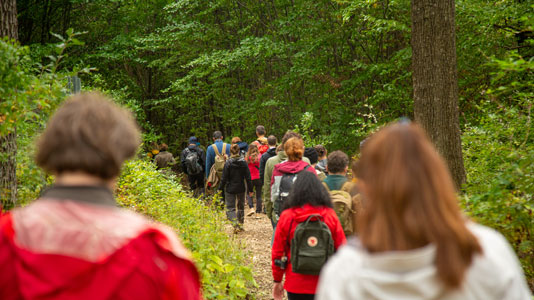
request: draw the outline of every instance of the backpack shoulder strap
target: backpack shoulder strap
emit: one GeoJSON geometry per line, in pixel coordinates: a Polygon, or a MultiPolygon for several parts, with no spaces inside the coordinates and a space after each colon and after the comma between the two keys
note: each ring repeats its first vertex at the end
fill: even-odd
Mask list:
{"type": "Polygon", "coordinates": [[[227,144],[223,142],[222,151],[222,155],[226,155],[226,148],[227,144]]]}
{"type": "MultiPolygon", "coordinates": [[[[220,154],[217,147],[215,143],[212,145],[212,147],[214,150],[216,156],[220,155],[220,154]]],[[[223,147],[224,148],[224,145],[223,143],[223,147]]],[[[225,150],[223,149],[223,151],[225,150]]]]}
{"type": "Polygon", "coordinates": [[[323,181],[322,183],[324,187],[325,187],[328,192],[330,192],[330,189],[327,184],[323,181]]]}

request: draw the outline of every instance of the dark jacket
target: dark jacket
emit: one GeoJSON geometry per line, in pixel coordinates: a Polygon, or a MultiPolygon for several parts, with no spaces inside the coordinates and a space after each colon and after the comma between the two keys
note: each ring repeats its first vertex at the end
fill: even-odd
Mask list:
{"type": "Polygon", "coordinates": [[[263,186],[264,180],[264,175],[266,163],[269,158],[276,156],[276,147],[272,147],[274,148],[271,148],[261,156],[259,169],[260,175],[260,181],[262,184],[263,186]]]}
{"type": "Polygon", "coordinates": [[[188,150],[197,152],[197,153],[199,157],[199,163],[205,173],[205,164],[206,156],[205,151],[198,146],[196,145],[190,145],[182,151],[181,156],[181,167],[183,172],[185,173],[187,172],[185,164],[186,157],[188,153],[187,148],[188,150]]]}
{"type": "Polygon", "coordinates": [[[250,173],[248,166],[243,157],[231,157],[225,164],[223,171],[221,186],[225,188],[225,191],[231,194],[237,194],[245,192],[245,180],[249,191],[253,189],[250,173]]]}

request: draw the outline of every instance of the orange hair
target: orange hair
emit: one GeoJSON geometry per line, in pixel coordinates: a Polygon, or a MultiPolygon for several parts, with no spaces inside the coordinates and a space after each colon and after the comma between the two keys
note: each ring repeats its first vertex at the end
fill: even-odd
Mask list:
{"type": "Polygon", "coordinates": [[[364,197],[364,210],[357,220],[360,239],[369,252],[377,252],[416,249],[431,243],[437,247],[436,266],[439,279],[450,288],[459,288],[475,254],[482,252],[479,242],[466,226],[466,221],[457,204],[454,185],[446,165],[420,127],[414,124],[397,124],[386,127],[372,136],[363,151],[358,166],[358,176],[362,183],[360,190],[364,197]]]}
{"type": "Polygon", "coordinates": [[[284,146],[284,150],[288,157],[289,162],[290,161],[301,161],[304,153],[304,147],[303,140],[300,138],[296,137],[292,137],[285,142],[284,146]]]}

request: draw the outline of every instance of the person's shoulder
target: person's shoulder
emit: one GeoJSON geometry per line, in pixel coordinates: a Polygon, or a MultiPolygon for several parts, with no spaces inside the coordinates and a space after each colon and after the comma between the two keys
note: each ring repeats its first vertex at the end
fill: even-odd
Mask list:
{"type": "Polygon", "coordinates": [[[361,276],[363,271],[362,265],[364,257],[363,251],[359,247],[354,244],[356,243],[352,238],[348,243],[340,247],[338,250],[328,261],[321,272],[321,281],[329,282],[327,283],[325,288],[331,288],[330,284],[334,284],[339,287],[346,287],[350,286],[353,289],[357,288],[358,280],[361,276]]]}

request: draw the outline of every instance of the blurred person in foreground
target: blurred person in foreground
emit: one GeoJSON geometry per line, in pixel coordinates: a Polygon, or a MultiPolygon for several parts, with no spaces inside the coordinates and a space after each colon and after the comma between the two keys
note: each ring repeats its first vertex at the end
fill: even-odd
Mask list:
{"type": "Polygon", "coordinates": [[[329,261],[321,273],[317,299],[442,299],[446,300],[473,299],[487,300],[518,299],[527,300],[531,298],[521,267],[515,254],[503,236],[494,230],[469,221],[460,211],[451,177],[444,162],[419,126],[404,122],[389,126],[381,130],[367,141],[358,164],[358,181],[364,208],[357,220],[359,239],[353,238],[329,261]]]}
{"type": "Polygon", "coordinates": [[[26,207],[15,209],[0,217],[0,299],[6,300],[15,299],[201,299],[199,275],[187,251],[170,228],[152,222],[140,215],[118,207],[112,192],[124,160],[134,155],[140,142],[139,131],[131,114],[97,93],[84,93],[73,96],[64,103],[51,118],[39,140],[36,161],[44,169],[55,176],[55,185],[43,192],[41,197],[26,207]]]}

